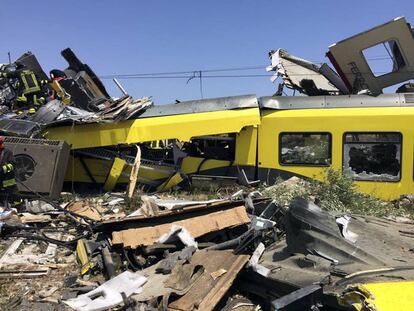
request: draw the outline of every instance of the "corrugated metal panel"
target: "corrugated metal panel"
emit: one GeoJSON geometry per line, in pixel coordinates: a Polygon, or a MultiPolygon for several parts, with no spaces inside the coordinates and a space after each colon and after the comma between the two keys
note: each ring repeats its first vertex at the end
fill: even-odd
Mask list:
{"type": "Polygon", "coordinates": [[[264,97],[259,98],[259,104],[261,109],[287,110],[292,109],[311,109],[334,108],[353,108],[376,107],[395,107],[414,106],[414,93],[412,94],[383,94],[375,97],[367,95],[352,95],[330,96],[286,96],[264,97]]]}
{"type": "Polygon", "coordinates": [[[237,96],[216,98],[181,102],[176,104],[160,105],[153,106],[149,108],[137,118],[144,118],[160,116],[165,116],[196,113],[228,110],[258,107],[258,102],[255,95],[245,95],[241,96],[237,96]]]}

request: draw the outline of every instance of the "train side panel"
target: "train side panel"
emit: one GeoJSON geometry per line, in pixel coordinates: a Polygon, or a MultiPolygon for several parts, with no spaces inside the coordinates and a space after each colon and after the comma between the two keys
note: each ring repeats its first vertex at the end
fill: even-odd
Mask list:
{"type": "MultiPolygon", "coordinates": [[[[414,107],[388,107],[386,108],[348,108],[263,111],[258,137],[258,162],[260,179],[271,185],[277,177],[287,178],[294,175],[323,180],[327,168],[341,170],[350,163],[348,157],[351,152],[350,148],[357,150],[368,149],[375,145],[377,149],[389,150],[393,143],[389,141],[373,143],[357,140],[371,137],[377,139],[399,139],[395,144],[396,163],[393,164],[395,173],[398,169],[398,176],[385,177],[369,174],[364,177],[362,173],[354,178],[359,179],[372,179],[370,180],[356,180],[357,187],[362,191],[387,200],[399,198],[401,194],[414,193],[413,172],[413,141],[414,107]],[[316,137],[329,137],[330,163],[297,164],[294,159],[286,162],[287,154],[291,151],[280,143],[283,138],[295,133],[316,137]],[[345,144],[346,139],[356,140],[345,144]]],[[[383,151],[385,158],[387,151],[383,151]]]]}

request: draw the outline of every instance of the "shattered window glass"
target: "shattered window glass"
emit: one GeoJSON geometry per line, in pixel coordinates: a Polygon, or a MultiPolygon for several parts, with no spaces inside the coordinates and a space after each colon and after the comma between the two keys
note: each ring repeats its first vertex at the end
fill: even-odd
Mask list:
{"type": "Polygon", "coordinates": [[[233,161],[235,160],[235,150],[236,136],[233,132],[229,134],[224,134],[207,136],[193,137],[189,143],[185,143],[182,150],[186,152],[190,156],[195,157],[199,157],[209,159],[233,161]]]}
{"type": "Polygon", "coordinates": [[[400,180],[401,174],[401,157],[402,135],[399,133],[346,133],[344,137],[343,162],[344,173],[356,180],[392,181],[396,181],[400,180]]]}
{"type": "Polygon", "coordinates": [[[366,61],[372,72],[375,77],[381,76],[389,73],[397,71],[404,67],[406,64],[403,57],[399,47],[396,41],[392,40],[392,41],[383,42],[362,51],[366,61]]]}
{"type": "Polygon", "coordinates": [[[173,156],[173,146],[178,142],[174,138],[169,140],[165,140],[153,141],[145,142],[140,144],[141,152],[141,158],[148,161],[153,161],[157,162],[170,163],[170,164],[174,163],[173,156]]]}
{"type": "Polygon", "coordinates": [[[328,133],[282,133],[280,136],[280,150],[279,157],[281,165],[304,165],[327,166],[331,164],[331,149],[330,145],[331,141],[331,135],[328,133]]]}

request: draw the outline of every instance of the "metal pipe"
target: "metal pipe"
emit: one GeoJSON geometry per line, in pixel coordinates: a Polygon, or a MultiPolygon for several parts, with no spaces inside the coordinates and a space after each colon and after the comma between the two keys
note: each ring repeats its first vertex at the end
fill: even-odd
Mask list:
{"type": "Polygon", "coordinates": [[[113,81],[125,96],[129,95],[128,94],[126,91],[119,82],[116,78],[113,78],[113,81]]]}

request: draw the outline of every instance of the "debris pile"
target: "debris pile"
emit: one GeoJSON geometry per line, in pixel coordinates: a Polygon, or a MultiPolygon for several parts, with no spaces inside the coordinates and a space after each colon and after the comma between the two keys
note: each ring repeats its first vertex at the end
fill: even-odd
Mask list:
{"type": "Polygon", "coordinates": [[[69,47],[61,53],[70,66],[63,70],[55,69],[51,70],[48,78],[34,55],[30,52],[25,53],[13,63],[0,65],[0,133],[7,135],[26,137],[39,137],[41,131],[50,126],[69,124],[108,122],[115,122],[132,118],[153,104],[149,98],[134,99],[117,83],[125,95],[118,99],[111,98],[102,83],[89,66],[81,62],[69,47]]]}
{"type": "MultiPolygon", "coordinates": [[[[282,49],[272,50],[269,54],[271,65],[267,67],[267,71],[273,71],[277,73],[270,80],[274,81],[280,76],[283,80],[283,84],[279,88],[276,95],[282,95],[283,85],[289,88],[310,96],[327,95],[368,94],[376,96],[382,94],[384,88],[408,81],[414,78],[412,63],[414,46],[413,34],[414,30],[404,17],[399,17],[391,21],[373,28],[331,45],[326,54],[336,71],[335,71],[326,63],[317,64],[294,56],[282,49]],[[374,57],[372,53],[381,51],[387,54],[383,59],[388,61],[381,66],[374,62],[382,58],[374,57]],[[404,57],[404,53],[409,54],[404,57]]],[[[405,83],[398,88],[396,92],[412,92],[412,83],[405,83]]]]}
{"type": "MultiPolygon", "coordinates": [[[[251,310],[274,308],[278,310],[295,310],[351,307],[351,295],[365,291],[374,295],[374,289],[367,290],[373,282],[388,282],[396,278],[409,279],[413,277],[411,248],[414,225],[373,217],[323,211],[312,202],[299,197],[290,200],[289,206],[282,206],[251,188],[250,192],[241,191],[226,198],[203,201],[172,198],[168,196],[142,195],[138,201],[128,199],[126,193],[114,193],[99,197],[79,198],[57,204],[51,201],[33,200],[11,211],[4,209],[1,215],[2,255],[0,259],[0,275],[3,280],[1,304],[8,310],[44,310],[108,310],[112,308],[119,310],[212,310],[232,308],[237,300],[251,310]]],[[[304,182],[294,178],[287,183],[287,187],[297,187],[304,182]]],[[[368,298],[359,296],[360,303],[368,303],[368,298]]]]}

